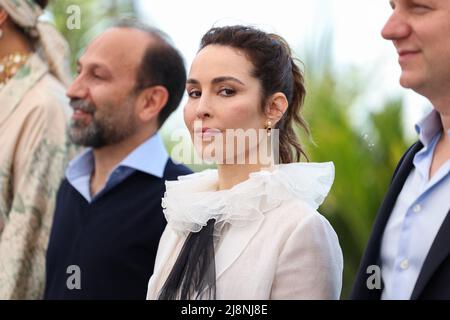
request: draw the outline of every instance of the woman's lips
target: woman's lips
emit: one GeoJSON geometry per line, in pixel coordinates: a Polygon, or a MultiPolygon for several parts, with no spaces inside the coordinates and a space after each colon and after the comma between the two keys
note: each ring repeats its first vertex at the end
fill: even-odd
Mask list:
{"type": "Polygon", "coordinates": [[[195,131],[195,135],[204,139],[207,138],[209,138],[217,135],[221,133],[221,130],[217,129],[209,128],[202,128],[200,131],[200,129],[195,131]]]}

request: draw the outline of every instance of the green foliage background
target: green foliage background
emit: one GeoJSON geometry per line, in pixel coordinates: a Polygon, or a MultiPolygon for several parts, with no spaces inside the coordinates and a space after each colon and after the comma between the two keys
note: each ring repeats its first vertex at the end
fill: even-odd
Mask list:
{"type": "MultiPolygon", "coordinates": [[[[301,138],[308,151],[311,161],[318,162],[333,161],[336,169],[335,183],[326,201],[320,208],[320,212],[328,218],[338,234],[344,255],[344,284],[342,294],[343,299],[347,298],[349,293],[378,208],[386,190],[397,162],[411,141],[407,141],[402,126],[402,100],[385,101],[377,113],[371,113],[359,123],[355,123],[353,108],[358,97],[369,89],[359,71],[336,75],[331,57],[331,35],[324,35],[321,42],[312,44],[303,50],[307,91],[304,115],[310,124],[312,141],[299,132],[301,138]]],[[[127,0],[119,1],[58,0],[52,2],[50,10],[53,14],[55,23],[60,31],[67,39],[71,47],[73,65],[92,36],[104,29],[111,21],[119,16],[136,14],[133,1],[127,0]],[[81,30],[70,30],[66,28],[67,6],[74,4],[80,6],[82,14],[81,30]]],[[[173,146],[166,133],[165,140],[169,153],[173,146]]],[[[193,166],[193,170],[203,170],[203,166],[193,166]]]]}
{"type": "Polygon", "coordinates": [[[338,76],[334,70],[329,45],[329,36],[325,35],[322,42],[307,48],[304,61],[308,93],[305,104],[305,115],[310,125],[313,140],[315,144],[307,144],[311,160],[316,162],[333,161],[335,165],[335,182],[329,195],[319,211],[328,218],[338,234],[344,255],[344,282],[342,298],[348,297],[360,260],[368,239],[376,213],[389,184],[397,163],[411,142],[406,138],[402,124],[402,100],[386,101],[377,113],[368,113],[367,118],[356,121],[355,117],[358,98],[371,88],[366,86],[361,72],[357,70],[338,76]]]}

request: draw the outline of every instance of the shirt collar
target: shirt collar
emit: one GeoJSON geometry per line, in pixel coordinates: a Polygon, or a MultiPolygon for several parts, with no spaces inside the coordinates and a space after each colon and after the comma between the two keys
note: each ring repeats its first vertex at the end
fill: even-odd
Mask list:
{"type": "Polygon", "coordinates": [[[168,154],[163,143],[161,136],[157,133],[139,146],[124,159],[119,165],[127,167],[144,172],[157,177],[162,178],[164,173],[165,168],[168,158],[168,154]]]}
{"type": "Polygon", "coordinates": [[[416,131],[419,135],[419,139],[424,146],[428,146],[431,142],[434,137],[443,129],[441,119],[439,113],[433,109],[430,113],[425,116],[422,120],[418,122],[415,126],[416,131]]]}
{"type": "MultiPolygon", "coordinates": [[[[161,136],[157,133],[151,137],[136,148],[124,159],[118,164],[116,168],[122,166],[141,171],[157,177],[162,178],[168,158],[168,154],[164,146],[161,136]]],[[[87,148],[85,151],[70,162],[66,171],[66,176],[70,182],[71,181],[84,176],[90,176],[94,167],[94,158],[92,148],[87,148]]]]}
{"type": "Polygon", "coordinates": [[[84,176],[90,176],[93,170],[94,164],[94,158],[92,148],[87,148],[86,150],[69,162],[68,166],[66,170],[66,178],[70,181],[77,179],[84,176]]]}

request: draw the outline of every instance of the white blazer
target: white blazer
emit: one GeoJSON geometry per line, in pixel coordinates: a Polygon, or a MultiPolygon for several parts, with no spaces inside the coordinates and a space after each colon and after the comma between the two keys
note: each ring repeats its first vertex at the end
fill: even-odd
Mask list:
{"type": "Polygon", "coordinates": [[[153,275],[149,281],[147,299],[157,299],[160,291],[175,262],[189,232],[197,232],[214,215],[219,226],[220,240],[215,248],[216,280],[216,295],[218,299],[339,299],[342,285],[343,258],[337,235],[327,220],[316,211],[317,203],[321,203],[331,187],[334,176],[334,167],[329,163],[322,164],[312,163],[297,163],[277,166],[273,172],[263,171],[251,175],[249,179],[229,190],[219,191],[204,191],[212,188],[208,181],[217,181],[217,173],[213,170],[188,176],[167,185],[167,192],[163,203],[168,224],[161,238],[156,259],[153,275]],[[190,192],[180,195],[180,183],[185,183],[190,192]],[[202,217],[203,222],[199,222],[198,218],[202,209],[210,212],[202,217]],[[195,223],[188,225],[189,219],[195,214],[195,223]],[[190,199],[184,207],[181,201],[190,199]],[[200,191],[194,187],[200,183],[200,191]]]}

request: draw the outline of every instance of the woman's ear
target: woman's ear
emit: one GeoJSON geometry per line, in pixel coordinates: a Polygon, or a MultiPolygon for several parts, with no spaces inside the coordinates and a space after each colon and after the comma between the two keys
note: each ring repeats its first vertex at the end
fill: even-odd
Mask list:
{"type": "Polygon", "coordinates": [[[8,17],[7,11],[2,8],[0,8],[0,27],[3,26],[6,21],[8,17]]]}
{"type": "Polygon", "coordinates": [[[164,107],[168,101],[169,95],[168,90],[163,86],[159,85],[144,89],[138,96],[138,103],[137,110],[139,118],[144,122],[147,122],[153,119],[157,119],[160,112],[164,107]]]}
{"type": "Polygon", "coordinates": [[[280,120],[286,111],[288,107],[288,101],[284,93],[278,92],[269,97],[269,98],[266,105],[265,112],[266,117],[272,121],[273,126],[280,120]]]}

